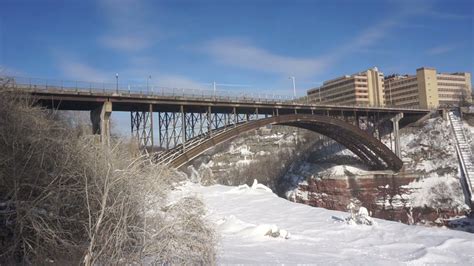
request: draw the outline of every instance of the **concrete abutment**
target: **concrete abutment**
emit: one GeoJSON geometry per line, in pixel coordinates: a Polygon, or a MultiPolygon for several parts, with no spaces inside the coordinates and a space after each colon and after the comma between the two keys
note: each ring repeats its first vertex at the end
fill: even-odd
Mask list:
{"type": "Polygon", "coordinates": [[[110,119],[112,112],[112,102],[106,101],[100,106],[95,109],[91,110],[90,114],[90,118],[92,123],[92,133],[100,136],[100,142],[109,145],[110,143],[110,119]]]}

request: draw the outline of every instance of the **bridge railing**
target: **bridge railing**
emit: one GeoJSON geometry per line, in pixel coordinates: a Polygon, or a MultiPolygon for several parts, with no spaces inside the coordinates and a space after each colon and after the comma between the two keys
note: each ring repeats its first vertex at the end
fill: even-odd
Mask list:
{"type": "Polygon", "coordinates": [[[57,90],[67,92],[72,91],[76,92],[95,93],[105,93],[125,95],[136,95],[154,97],[154,96],[171,97],[180,97],[202,99],[237,101],[262,102],[290,102],[297,101],[292,96],[286,95],[279,95],[270,93],[248,92],[229,91],[225,90],[199,89],[194,89],[174,87],[166,87],[151,85],[135,85],[129,84],[125,85],[120,83],[90,82],[63,80],[55,80],[38,78],[20,77],[15,76],[13,77],[4,77],[4,79],[9,79],[14,88],[38,90],[57,90]]]}

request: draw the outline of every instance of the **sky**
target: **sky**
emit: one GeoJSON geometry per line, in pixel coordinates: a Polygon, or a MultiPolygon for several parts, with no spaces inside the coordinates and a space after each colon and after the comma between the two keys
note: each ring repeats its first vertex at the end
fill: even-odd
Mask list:
{"type": "Polygon", "coordinates": [[[188,88],[211,88],[213,80],[221,90],[246,91],[261,91],[289,95],[293,93],[291,75],[296,78],[297,95],[304,95],[307,89],[320,85],[323,81],[347,74],[352,74],[376,66],[385,74],[400,73],[413,73],[421,66],[435,67],[441,72],[474,72],[474,0],[433,1],[400,1],[296,0],[292,1],[248,0],[180,0],[170,1],[120,0],[62,0],[0,0],[0,74],[61,80],[73,80],[115,83],[115,74],[119,73],[119,84],[144,84],[148,81],[156,86],[188,88]]]}

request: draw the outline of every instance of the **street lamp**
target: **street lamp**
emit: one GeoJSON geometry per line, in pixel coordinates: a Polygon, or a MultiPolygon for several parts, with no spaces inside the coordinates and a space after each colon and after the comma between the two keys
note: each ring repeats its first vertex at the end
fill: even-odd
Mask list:
{"type": "Polygon", "coordinates": [[[289,79],[292,79],[293,86],[293,90],[294,98],[296,98],[296,91],[295,78],[294,76],[290,76],[289,79]]]}
{"type": "Polygon", "coordinates": [[[216,95],[216,83],[217,82],[213,81],[213,86],[214,98],[216,95]]]}
{"type": "Polygon", "coordinates": [[[149,88],[149,81],[151,80],[151,76],[150,74],[147,78],[147,89],[148,95],[150,93],[149,88]]]}
{"type": "Polygon", "coordinates": [[[120,74],[116,73],[116,92],[118,95],[118,81],[119,75],[120,74]]]}

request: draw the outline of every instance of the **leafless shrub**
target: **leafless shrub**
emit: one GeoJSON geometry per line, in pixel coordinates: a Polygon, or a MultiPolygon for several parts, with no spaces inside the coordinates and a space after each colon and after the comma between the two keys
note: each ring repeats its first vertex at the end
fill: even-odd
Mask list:
{"type": "Polygon", "coordinates": [[[166,208],[167,215],[156,228],[160,228],[161,232],[150,235],[152,245],[147,246],[147,253],[151,254],[154,259],[153,263],[161,263],[166,262],[179,265],[188,264],[211,265],[215,264],[215,248],[214,250],[215,237],[213,232],[200,217],[205,213],[203,203],[195,198],[187,197],[166,208]]]}
{"type": "Polygon", "coordinates": [[[444,182],[441,182],[436,184],[431,187],[428,199],[429,206],[436,209],[440,209],[444,208],[448,206],[454,209],[459,208],[463,203],[456,200],[456,198],[453,198],[453,195],[462,195],[462,189],[459,183],[455,182],[448,183],[444,182]]]}
{"type": "Polygon", "coordinates": [[[180,208],[160,211],[165,204],[166,193],[181,176],[167,169],[152,164],[142,157],[137,157],[132,145],[115,144],[111,148],[97,144],[96,138],[74,132],[66,123],[56,120],[56,115],[33,106],[30,98],[0,90],[0,264],[12,264],[83,263],[87,265],[141,263],[146,257],[163,264],[174,261],[195,262],[198,256],[204,262],[214,262],[214,241],[201,242],[199,247],[189,246],[190,238],[213,239],[212,232],[201,220],[202,212],[179,212],[180,208]],[[173,248],[161,246],[161,240],[166,239],[172,233],[189,238],[174,238],[173,248]],[[192,236],[178,233],[187,231],[190,223],[192,236]],[[185,250],[194,251],[187,256],[185,250]]]}

